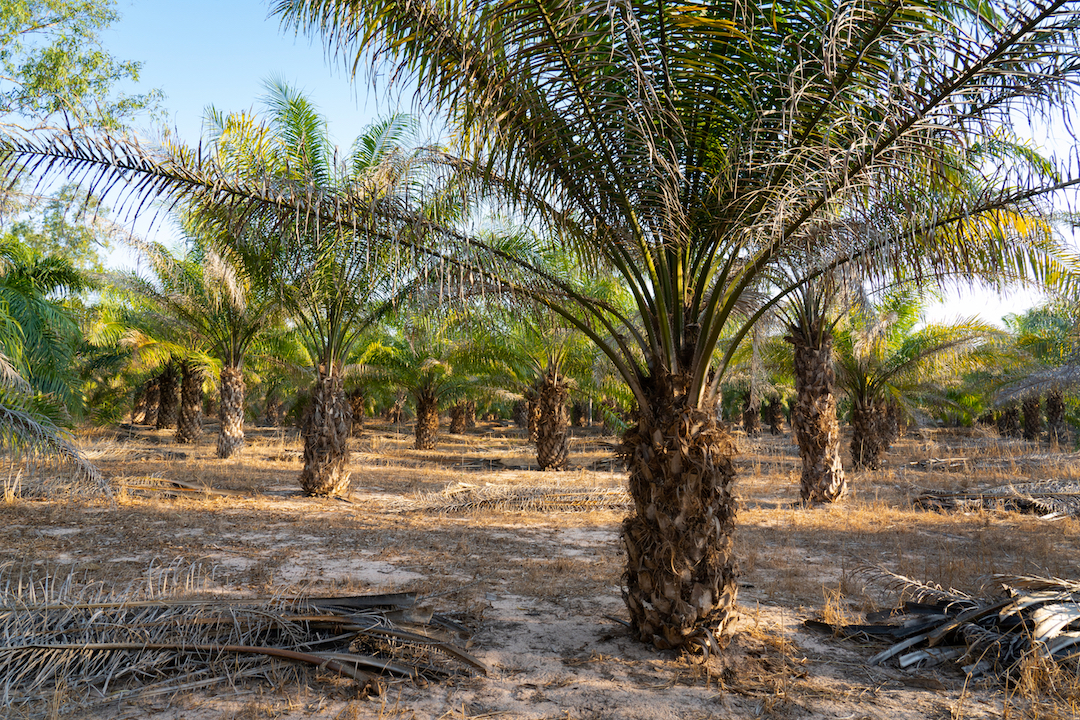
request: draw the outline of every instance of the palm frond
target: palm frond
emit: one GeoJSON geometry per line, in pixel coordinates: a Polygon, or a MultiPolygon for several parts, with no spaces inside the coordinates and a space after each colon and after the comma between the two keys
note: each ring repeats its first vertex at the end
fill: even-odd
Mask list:
{"type": "Polygon", "coordinates": [[[179,562],[163,568],[149,568],[145,577],[122,589],[73,575],[21,571],[11,564],[0,569],[0,688],[0,708],[43,718],[52,700],[60,698],[66,712],[77,707],[98,706],[257,677],[280,681],[296,678],[295,665],[318,667],[356,680],[370,692],[381,692],[375,675],[442,678],[463,670],[486,672],[486,666],[457,644],[464,631],[460,625],[417,605],[417,595],[407,593],[342,597],[286,596],[264,599],[226,599],[212,592],[213,569],[179,562]]]}

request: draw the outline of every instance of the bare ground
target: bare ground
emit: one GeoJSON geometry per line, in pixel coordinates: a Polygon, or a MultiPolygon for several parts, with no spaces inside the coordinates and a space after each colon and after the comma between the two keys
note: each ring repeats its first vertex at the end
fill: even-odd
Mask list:
{"type": "Polygon", "coordinates": [[[216,461],[211,434],[198,446],[173,446],[168,433],[139,428],[82,437],[97,464],[114,477],[161,477],[241,491],[226,497],[120,495],[116,502],[12,499],[0,506],[0,562],[54,573],[70,568],[120,586],[163,564],[198,562],[213,568],[219,591],[245,598],[303,591],[331,595],[413,590],[475,630],[471,650],[492,672],[424,685],[391,680],[380,696],[360,697],[351,682],[312,672],[305,683],[280,686],[257,682],[90,711],[83,717],[176,720],[283,718],[652,718],[881,718],[1080,717],[1076,695],[1021,697],[994,684],[971,682],[951,668],[901,671],[866,664],[878,648],[806,630],[803,619],[854,617],[896,599],[862,582],[855,570],[869,563],[944,586],[976,591],[990,573],[1028,573],[1080,579],[1080,523],[992,511],[946,514],[913,510],[910,499],[926,488],[964,488],[1019,480],[1077,479],[1080,456],[968,432],[927,431],[904,438],[892,449],[887,470],[854,474],[852,496],[836,507],[798,508],[798,455],[789,437],[740,438],[739,531],[743,619],[728,650],[706,661],[651,649],[632,640],[618,620],[626,617],[620,594],[622,511],[549,512],[489,509],[460,515],[400,511],[409,501],[455,484],[552,485],[586,489],[623,487],[626,477],[609,467],[611,438],[579,430],[569,472],[554,474],[529,470],[530,450],[511,427],[487,426],[470,435],[444,436],[437,452],[413,452],[407,428],[376,426],[353,444],[354,491],[347,500],[306,499],[298,493],[299,445],[292,433],[254,429],[240,458],[216,461]],[[931,458],[966,458],[931,471],[911,463],[931,458]]]}

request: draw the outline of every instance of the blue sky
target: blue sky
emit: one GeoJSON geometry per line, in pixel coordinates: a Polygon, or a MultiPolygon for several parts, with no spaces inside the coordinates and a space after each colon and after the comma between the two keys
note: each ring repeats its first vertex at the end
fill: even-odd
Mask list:
{"type": "Polygon", "coordinates": [[[163,90],[169,123],[188,144],[198,141],[203,111],[209,104],[226,111],[247,110],[257,105],[268,77],[279,77],[308,94],[328,118],[333,136],[346,145],[379,115],[395,110],[396,106],[368,91],[371,83],[363,76],[355,88],[345,72],[327,60],[322,44],[281,30],[277,18],[268,18],[269,3],[258,0],[188,0],[178,2],[119,0],[116,6],[122,17],[102,38],[108,50],[117,58],[143,62],[141,86],[163,90]]]}
{"type": "MultiPolygon", "coordinates": [[[[410,110],[408,94],[403,107],[383,89],[373,90],[368,76],[361,74],[354,85],[346,71],[327,58],[322,42],[282,31],[278,18],[268,18],[269,3],[261,0],[188,0],[181,2],[118,0],[117,9],[122,17],[102,38],[107,49],[118,59],[142,61],[141,88],[158,88],[166,94],[163,104],[168,123],[186,143],[198,142],[204,109],[211,104],[224,112],[257,108],[267,78],[278,77],[308,94],[327,119],[332,137],[345,146],[376,118],[401,109],[410,110]]],[[[1023,311],[1035,301],[1029,293],[1020,292],[1004,299],[983,291],[953,293],[930,313],[933,319],[950,319],[977,314],[996,323],[1003,314],[1023,311]]],[[[135,231],[167,243],[174,233],[163,223],[153,232],[140,222],[135,231]]],[[[130,253],[120,250],[109,258],[113,264],[128,267],[134,262],[130,253]]],[[[148,125],[142,128],[148,135],[154,132],[148,125]]]]}

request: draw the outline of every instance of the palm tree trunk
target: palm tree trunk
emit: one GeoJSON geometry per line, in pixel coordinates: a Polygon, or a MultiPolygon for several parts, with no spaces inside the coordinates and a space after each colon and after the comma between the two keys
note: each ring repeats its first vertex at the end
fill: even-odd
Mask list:
{"type": "Polygon", "coordinates": [[[1065,442],[1066,438],[1065,409],[1063,394],[1060,389],[1056,388],[1047,393],[1046,406],[1048,437],[1048,442],[1052,444],[1065,442]]]}
{"type": "Polygon", "coordinates": [[[759,435],[761,430],[760,423],[760,409],[753,402],[753,392],[748,392],[746,398],[742,418],[744,429],[748,437],[755,437],[759,435]]]}
{"type": "Polygon", "coordinates": [[[145,407],[143,417],[143,422],[147,425],[152,426],[156,426],[160,397],[160,379],[156,377],[147,382],[145,394],[145,407]]]}
{"type": "Polygon", "coordinates": [[[146,414],[149,383],[144,383],[137,391],[136,395],[133,402],[130,418],[131,424],[140,424],[144,422],[146,414]]]}
{"type": "Polygon", "coordinates": [[[319,367],[319,377],[311,390],[311,400],[303,420],[304,454],[304,465],[299,481],[305,494],[311,496],[335,496],[347,491],[350,481],[350,474],[347,469],[349,457],[348,439],[351,432],[352,418],[351,405],[343,390],[343,385],[340,373],[333,367],[328,374],[323,366],[319,367]]]}
{"type": "Polygon", "coordinates": [[[203,372],[201,368],[188,361],[183,361],[181,365],[181,400],[175,438],[175,442],[180,444],[195,443],[201,438],[202,430],[203,372]]]}
{"type": "Polygon", "coordinates": [[[177,424],[179,408],[179,373],[174,362],[170,361],[159,377],[160,382],[159,389],[159,403],[155,426],[158,430],[174,428],[177,424]]]}
{"type": "Polygon", "coordinates": [[[783,434],[782,426],[784,418],[780,398],[771,398],[766,405],[766,419],[769,426],[771,435],[779,435],[783,434]]]}
{"type": "Polygon", "coordinates": [[[1016,437],[1020,435],[1020,411],[1018,407],[1014,406],[1010,406],[1001,411],[998,417],[997,424],[998,433],[1003,437],[1016,437]]]}
{"type": "Polygon", "coordinates": [[[466,430],[471,430],[476,428],[477,423],[476,419],[477,409],[477,405],[475,400],[466,400],[464,403],[464,412],[465,426],[466,430]]]}
{"type": "Polygon", "coordinates": [[[881,457],[885,448],[883,433],[886,429],[887,420],[884,416],[885,410],[883,403],[865,398],[857,398],[852,406],[851,419],[853,430],[851,445],[852,464],[855,469],[878,469],[881,465],[881,457]]]}
{"type": "Polygon", "coordinates": [[[438,396],[428,388],[422,388],[415,391],[415,397],[417,409],[415,429],[415,449],[422,450],[430,450],[436,447],[439,425],[438,396]]]}
{"type": "Polygon", "coordinates": [[[272,389],[265,395],[261,424],[265,427],[279,427],[282,415],[282,401],[276,389],[272,389]]]}
{"type": "Polygon", "coordinates": [[[466,412],[465,401],[454,404],[450,409],[450,419],[449,432],[452,434],[460,434],[465,432],[466,428],[466,412]]]}
{"type": "Polygon", "coordinates": [[[737,502],[732,492],[735,475],[732,440],[718,424],[714,412],[692,406],[687,400],[685,379],[667,376],[652,379],[649,413],[640,412],[636,424],[625,433],[620,450],[629,470],[629,487],[635,510],[624,522],[622,537],[627,553],[624,597],[630,613],[632,632],[637,638],[660,648],[690,648],[726,634],[736,617],[735,607],[737,592],[733,539],[737,502]]]}
{"type": "Polygon", "coordinates": [[[1034,394],[1025,398],[1022,403],[1023,417],[1023,436],[1025,440],[1032,441],[1039,441],[1042,433],[1042,421],[1039,395],[1034,394]]]}
{"type": "Polygon", "coordinates": [[[540,411],[539,404],[540,400],[535,388],[531,388],[526,393],[526,421],[528,442],[535,444],[538,440],[538,424],[540,411]]]}
{"type": "Polygon", "coordinates": [[[398,391],[394,402],[387,410],[385,415],[388,422],[396,425],[403,422],[404,411],[403,411],[405,395],[403,391],[398,391]]]}
{"type": "Polygon", "coordinates": [[[220,373],[220,427],[217,442],[217,457],[228,458],[244,446],[245,441],[243,424],[245,387],[241,370],[237,368],[225,366],[220,373]]]}
{"type": "Polygon", "coordinates": [[[847,485],[840,454],[840,429],[836,414],[835,376],[832,363],[832,336],[820,326],[823,321],[818,319],[808,329],[792,325],[786,340],[794,345],[794,363],[797,395],[795,405],[791,412],[791,425],[799,450],[802,465],[800,491],[803,502],[836,502],[847,492],[847,485]]]}
{"type": "Polygon", "coordinates": [[[563,470],[567,468],[569,447],[568,438],[569,419],[567,409],[569,391],[566,380],[555,368],[548,368],[536,389],[536,438],[538,464],[541,470],[563,470]]]}
{"type": "Polygon", "coordinates": [[[352,413],[351,437],[360,437],[364,431],[365,411],[365,399],[362,389],[355,388],[347,395],[352,413]]]}
{"type": "Polygon", "coordinates": [[[519,428],[527,431],[528,419],[528,403],[524,400],[514,402],[512,409],[512,419],[519,428]]]}

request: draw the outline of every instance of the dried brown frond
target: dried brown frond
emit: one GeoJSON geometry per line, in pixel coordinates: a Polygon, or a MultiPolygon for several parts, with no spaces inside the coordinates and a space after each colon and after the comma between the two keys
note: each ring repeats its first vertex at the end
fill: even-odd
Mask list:
{"type": "Polygon", "coordinates": [[[279,682],[297,678],[301,666],[316,667],[353,679],[375,695],[381,690],[376,675],[446,677],[466,668],[486,673],[486,667],[455,643],[468,634],[464,627],[417,605],[413,594],[325,597],[225,598],[211,596],[213,569],[180,561],[163,568],[150,568],[145,576],[119,591],[107,589],[104,583],[72,574],[31,573],[8,565],[0,570],[0,708],[40,717],[51,702],[63,704],[62,711],[261,677],[279,682]]]}

